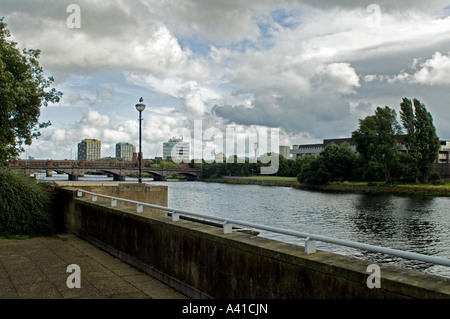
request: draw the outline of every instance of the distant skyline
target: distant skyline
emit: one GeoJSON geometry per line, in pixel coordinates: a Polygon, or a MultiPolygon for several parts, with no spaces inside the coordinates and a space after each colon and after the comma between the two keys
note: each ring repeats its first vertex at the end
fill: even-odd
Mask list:
{"type": "Polygon", "coordinates": [[[433,116],[438,135],[442,139],[450,139],[450,128],[448,106],[450,99],[450,1],[379,1],[375,3],[350,0],[338,1],[286,0],[282,1],[156,0],[124,1],[120,0],[102,1],[82,0],[75,2],[80,10],[79,21],[73,20],[73,1],[0,0],[0,13],[20,48],[40,49],[42,53],[39,61],[45,72],[55,78],[54,87],[64,94],[60,103],[42,108],[40,120],[53,122],[51,127],[41,130],[42,136],[31,145],[21,157],[32,156],[38,159],[63,159],[76,157],[78,143],[84,139],[97,139],[102,141],[102,157],[114,156],[116,143],[123,142],[137,145],[139,126],[135,105],[142,96],[147,107],[143,114],[143,152],[146,157],[162,156],[162,143],[173,137],[180,128],[192,130],[194,120],[203,120],[203,128],[214,127],[224,132],[228,126],[245,129],[249,127],[276,128],[280,130],[280,145],[320,143],[323,139],[349,137],[358,126],[360,119],[372,114],[377,106],[388,106],[398,111],[403,97],[420,99],[433,116]]]}

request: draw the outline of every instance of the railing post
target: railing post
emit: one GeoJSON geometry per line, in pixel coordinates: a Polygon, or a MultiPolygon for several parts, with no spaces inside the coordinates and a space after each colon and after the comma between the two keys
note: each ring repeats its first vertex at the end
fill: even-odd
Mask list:
{"type": "Polygon", "coordinates": [[[137,204],[136,209],[137,213],[142,213],[143,211],[143,205],[139,204],[137,204]]]}
{"type": "Polygon", "coordinates": [[[311,240],[310,237],[307,237],[305,241],[305,253],[307,254],[311,254],[316,253],[316,242],[315,240],[311,240]]]}
{"type": "Polygon", "coordinates": [[[116,207],[117,205],[117,200],[115,199],[111,199],[111,205],[112,207],[116,207]]]}
{"type": "Polygon", "coordinates": [[[97,199],[97,195],[92,195],[92,201],[95,202],[96,202],[98,198],[97,199]]]}
{"type": "Polygon", "coordinates": [[[83,195],[82,191],[78,190],[77,193],[77,197],[82,197],[83,195]]]}
{"type": "Polygon", "coordinates": [[[171,218],[172,216],[172,221],[179,221],[180,219],[180,214],[178,213],[172,212],[171,218]]]}
{"type": "Polygon", "coordinates": [[[223,225],[223,234],[227,234],[232,233],[232,224],[231,224],[227,222],[226,221],[223,225]]]}

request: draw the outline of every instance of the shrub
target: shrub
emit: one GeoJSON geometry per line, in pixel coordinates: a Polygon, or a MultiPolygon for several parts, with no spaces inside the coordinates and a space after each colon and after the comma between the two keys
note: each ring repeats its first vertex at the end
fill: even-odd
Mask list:
{"type": "Polygon", "coordinates": [[[306,186],[311,187],[321,186],[326,184],[330,181],[332,177],[331,175],[322,162],[321,158],[318,158],[309,163],[303,166],[301,172],[297,176],[297,180],[302,184],[306,186]]]}
{"type": "Polygon", "coordinates": [[[57,229],[56,223],[53,215],[52,202],[52,193],[49,184],[39,183],[25,175],[14,173],[7,169],[0,169],[0,235],[8,238],[20,236],[46,236],[56,233],[57,229]]]}
{"type": "Polygon", "coordinates": [[[431,173],[429,178],[432,184],[436,185],[441,184],[441,180],[440,182],[441,177],[439,172],[435,171],[431,173]]]}

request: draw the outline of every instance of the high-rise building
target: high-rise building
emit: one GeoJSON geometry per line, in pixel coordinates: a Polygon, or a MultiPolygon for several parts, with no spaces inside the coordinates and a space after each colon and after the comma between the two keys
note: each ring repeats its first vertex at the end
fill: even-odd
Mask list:
{"type": "Polygon", "coordinates": [[[78,160],[83,160],[92,161],[99,160],[101,157],[101,143],[99,140],[93,139],[86,139],[78,143],[78,160]]]}
{"type": "Polygon", "coordinates": [[[185,162],[185,163],[190,161],[190,143],[188,142],[183,142],[183,140],[181,139],[173,138],[168,141],[169,142],[164,142],[163,145],[163,159],[167,159],[171,158],[173,160],[177,160],[185,162]]]}
{"type": "Polygon", "coordinates": [[[290,147],[288,146],[279,146],[279,152],[284,158],[289,160],[290,158],[290,147]]]}
{"type": "Polygon", "coordinates": [[[136,153],[136,147],[131,144],[127,143],[117,143],[116,146],[116,159],[121,159],[125,161],[133,161],[133,154],[136,153]]]}

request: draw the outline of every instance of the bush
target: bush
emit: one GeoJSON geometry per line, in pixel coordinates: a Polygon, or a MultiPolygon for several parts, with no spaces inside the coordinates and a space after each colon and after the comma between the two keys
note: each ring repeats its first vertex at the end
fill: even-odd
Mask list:
{"type": "Polygon", "coordinates": [[[441,177],[439,172],[435,171],[431,173],[429,178],[431,183],[431,184],[436,185],[441,185],[445,184],[441,181],[441,177]]]}
{"type": "Polygon", "coordinates": [[[22,236],[45,236],[57,233],[57,228],[53,213],[52,193],[49,184],[38,183],[26,175],[16,174],[7,169],[0,169],[0,235],[8,238],[22,236]]]}
{"type": "Polygon", "coordinates": [[[321,186],[326,184],[330,181],[332,177],[322,162],[320,158],[318,158],[307,164],[302,167],[302,171],[297,175],[297,180],[302,184],[306,186],[311,187],[321,186]]]}

